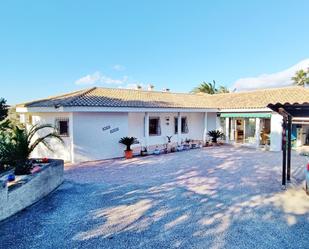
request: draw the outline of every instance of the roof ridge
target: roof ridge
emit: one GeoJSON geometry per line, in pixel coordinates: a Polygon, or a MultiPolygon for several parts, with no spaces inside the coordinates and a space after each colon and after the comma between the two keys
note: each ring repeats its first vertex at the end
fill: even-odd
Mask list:
{"type": "Polygon", "coordinates": [[[167,94],[171,94],[188,95],[193,96],[197,94],[193,93],[178,92],[166,91],[153,90],[137,89],[123,88],[107,87],[106,87],[96,87],[94,88],[101,89],[115,90],[132,91],[137,92],[150,93],[154,93],[167,94]]]}
{"type": "Polygon", "coordinates": [[[71,92],[69,92],[57,95],[52,95],[45,98],[42,98],[31,101],[19,103],[20,104],[16,104],[16,106],[23,106],[39,102],[44,101],[46,101],[51,100],[55,98],[64,97],[72,95],[77,94],[80,92],[81,92],[81,94],[85,91],[90,89],[88,88],[86,89],[83,89],[71,92]]]}
{"type": "Polygon", "coordinates": [[[73,98],[65,101],[62,101],[64,102],[60,104],[63,105],[67,105],[72,103],[78,99],[82,97],[96,89],[98,87],[91,87],[93,88],[89,88],[82,90],[82,92],[76,96],[72,97],[73,98]]]}
{"type": "Polygon", "coordinates": [[[271,91],[285,90],[296,89],[305,89],[306,91],[309,90],[309,89],[301,86],[286,86],[284,87],[279,87],[269,88],[265,88],[250,90],[243,91],[237,92],[222,93],[214,94],[210,95],[212,96],[216,96],[232,94],[244,94],[260,92],[271,91]]]}

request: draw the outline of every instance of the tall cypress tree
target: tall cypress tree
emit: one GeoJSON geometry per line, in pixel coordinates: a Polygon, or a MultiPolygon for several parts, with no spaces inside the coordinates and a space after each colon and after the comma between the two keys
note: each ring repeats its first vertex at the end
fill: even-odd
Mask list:
{"type": "Polygon", "coordinates": [[[8,113],[8,105],[6,104],[6,100],[4,98],[0,98],[0,121],[4,120],[7,117],[8,113]]]}

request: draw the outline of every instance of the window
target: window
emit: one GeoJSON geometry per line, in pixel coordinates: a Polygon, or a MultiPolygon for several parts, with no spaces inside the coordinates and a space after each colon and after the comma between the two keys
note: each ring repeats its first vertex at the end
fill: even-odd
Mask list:
{"type": "Polygon", "coordinates": [[[254,144],[256,143],[256,118],[245,118],[245,143],[254,144]]]}
{"type": "Polygon", "coordinates": [[[149,135],[155,136],[157,135],[161,135],[160,118],[158,117],[150,117],[149,120],[149,135]]]}
{"type": "MultiPolygon", "coordinates": [[[[189,131],[188,126],[187,117],[181,117],[181,133],[188,133],[189,131]]],[[[178,132],[178,119],[179,118],[175,117],[175,134],[179,133],[178,132]]]]}
{"type": "Polygon", "coordinates": [[[67,118],[57,118],[55,124],[56,122],[56,127],[59,135],[62,136],[69,136],[69,119],[67,118]]]}

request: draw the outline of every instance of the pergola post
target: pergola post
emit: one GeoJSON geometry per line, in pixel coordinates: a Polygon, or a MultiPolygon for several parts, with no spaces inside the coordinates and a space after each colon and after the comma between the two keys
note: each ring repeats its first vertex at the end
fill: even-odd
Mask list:
{"type": "Polygon", "coordinates": [[[286,158],[287,160],[286,154],[287,150],[286,149],[286,133],[287,123],[287,119],[284,115],[283,119],[282,128],[283,128],[282,133],[282,187],[285,188],[286,184],[286,158]]]}
{"type": "Polygon", "coordinates": [[[288,140],[287,147],[287,180],[289,183],[291,176],[291,141],[292,135],[291,137],[292,127],[292,118],[290,114],[288,117],[287,129],[288,135],[287,142],[288,140]]]}

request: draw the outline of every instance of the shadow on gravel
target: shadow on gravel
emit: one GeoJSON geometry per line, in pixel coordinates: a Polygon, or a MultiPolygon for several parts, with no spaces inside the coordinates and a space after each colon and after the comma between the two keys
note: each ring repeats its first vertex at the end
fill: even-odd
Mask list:
{"type": "MultiPolygon", "coordinates": [[[[139,175],[145,182],[117,181],[106,184],[85,182],[81,183],[75,181],[70,177],[57,191],[29,209],[0,224],[0,235],[2,248],[247,248],[308,248],[307,230],[309,232],[309,201],[302,190],[294,189],[284,192],[280,191],[280,159],[276,154],[229,148],[223,150],[219,148],[206,153],[197,153],[193,162],[183,156],[179,165],[171,170],[166,169],[167,165],[157,160],[157,170],[163,170],[165,174],[153,175],[139,175]],[[191,166],[186,165],[191,162],[191,166]]],[[[128,173],[138,167],[151,167],[156,158],[151,158],[129,166],[130,170],[122,165],[116,169],[107,165],[103,172],[127,173],[127,178],[136,179],[128,173]]],[[[177,160],[173,156],[164,161],[177,160]]],[[[302,172],[295,165],[294,172],[302,172]]]]}

